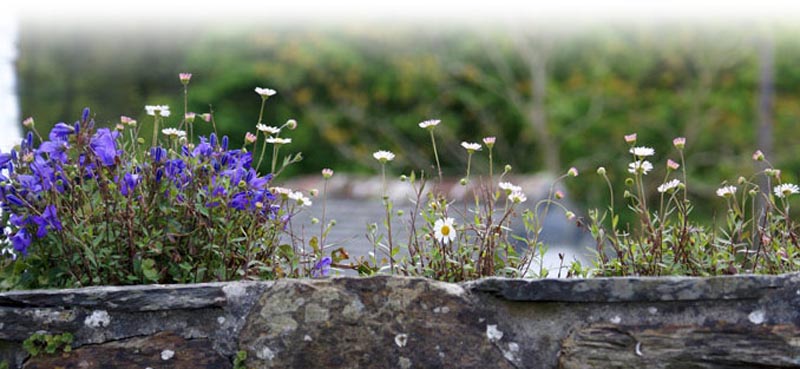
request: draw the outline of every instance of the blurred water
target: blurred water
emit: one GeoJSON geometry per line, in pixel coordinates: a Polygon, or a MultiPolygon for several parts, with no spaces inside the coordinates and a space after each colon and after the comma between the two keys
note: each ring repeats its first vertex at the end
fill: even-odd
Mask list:
{"type": "Polygon", "coordinates": [[[17,54],[17,23],[10,15],[4,14],[0,14],[0,150],[7,153],[13,145],[18,144],[21,137],[21,131],[19,125],[19,106],[16,91],[16,83],[14,65],[17,54]]]}
{"type": "MultiPolygon", "coordinates": [[[[325,242],[331,250],[343,247],[352,257],[367,256],[373,251],[373,245],[367,237],[368,225],[374,223],[378,225],[378,234],[386,234],[384,223],[386,215],[381,200],[353,199],[328,199],[326,210],[326,220],[336,219],[337,223],[332,229],[325,242]]],[[[563,267],[567,269],[573,260],[578,260],[584,265],[590,265],[592,256],[588,249],[592,244],[592,239],[587,233],[577,228],[574,223],[566,219],[562,211],[554,210],[545,217],[541,238],[548,247],[548,252],[531,266],[538,272],[541,266],[549,271],[549,278],[557,277],[560,264],[559,253],[564,255],[563,267]]],[[[320,231],[319,224],[311,225],[311,217],[322,218],[322,201],[318,197],[311,208],[306,209],[298,215],[293,223],[292,233],[308,240],[314,236],[319,237],[320,231]]],[[[408,244],[409,238],[409,213],[414,210],[408,201],[397,201],[393,210],[404,210],[404,217],[393,216],[392,225],[395,245],[408,244]]],[[[520,221],[514,221],[512,227],[514,232],[520,234],[524,228],[520,221]]],[[[455,208],[464,207],[459,203],[451,205],[455,208]]],[[[565,276],[566,270],[563,269],[561,277],[565,276]]],[[[423,223],[418,218],[418,227],[423,223]]],[[[380,258],[386,255],[379,251],[380,258]]],[[[386,243],[385,239],[381,242],[386,243]]]]}

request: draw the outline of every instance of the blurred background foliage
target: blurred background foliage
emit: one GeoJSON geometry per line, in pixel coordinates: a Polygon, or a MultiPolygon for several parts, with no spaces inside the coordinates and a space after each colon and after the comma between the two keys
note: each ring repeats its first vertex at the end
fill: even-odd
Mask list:
{"type": "MultiPolygon", "coordinates": [[[[608,191],[594,170],[602,164],[621,188],[629,158],[622,135],[638,131],[640,144],[656,147],[651,191],[662,182],[666,158],[679,159],[670,142],[676,136],[686,136],[690,189],[701,204],[723,202],[713,195],[720,183],[756,171],[750,156],[757,146],[760,45],[767,41],[774,45],[774,150],[769,159],[784,172],[784,181],[795,181],[800,167],[800,136],[794,131],[800,112],[799,28],[791,26],[763,26],[676,24],[640,25],[594,25],[570,28],[502,25],[433,27],[424,24],[392,25],[305,26],[244,23],[236,25],[195,24],[150,29],[143,23],[60,25],[29,21],[22,24],[18,68],[23,116],[33,116],[42,131],[58,121],[74,121],[83,107],[90,106],[100,123],[113,125],[122,114],[137,118],[146,133],[150,120],[144,113],[144,104],[170,104],[174,115],[167,120],[176,126],[184,110],[178,72],[194,73],[189,89],[189,110],[200,113],[213,109],[219,131],[230,136],[234,145],[241,145],[246,131],[254,131],[261,99],[253,90],[256,86],[274,88],[279,93],[268,101],[264,122],[278,126],[293,117],[299,122],[291,148],[304,153],[305,160],[286,174],[318,173],[325,166],[340,172],[374,173],[378,168],[370,153],[385,148],[399,154],[395,170],[423,169],[432,174],[432,152],[427,134],[416,123],[429,118],[443,119],[436,133],[445,174],[463,176],[466,154],[459,144],[462,140],[478,142],[483,136],[497,136],[496,156],[498,165],[509,163],[517,173],[548,171],[562,173],[574,165],[588,178],[569,182],[575,201],[602,207],[608,191]]],[[[473,173],[486,173],[485,159],[475,161],[473,173]]],[[[201,122],[194,131],[208,135],[211,127],[201,122]]]]}

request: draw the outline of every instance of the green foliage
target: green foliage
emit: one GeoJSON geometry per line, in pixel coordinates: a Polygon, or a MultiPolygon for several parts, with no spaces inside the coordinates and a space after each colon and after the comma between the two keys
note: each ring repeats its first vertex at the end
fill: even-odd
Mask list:
{"type": "Polygon", "coordinates": [[[236,354],[234,358],[233,365],[233,369],[247,369],[246,365],[247,353],[247,352],[243,350],[239,350],[236,354]]]}
{"type": "Polygon", "coordinates": [[[22,347],[32,356],[37,356],[41,354],[46,354],[50,355],[54,354],[60,350],[66,353],[72,350],[73,335],[68,332],[54,335],[39,333],[35,333],[23,341],[22,347]]]}
{"type": "MultiPolygon", "coordinates": [[[[214,111],[220,132],[228,134],[236,147],[255,126],[253,86],[267,85],[279,91],[272,99],[280,103],[264,112],[264,122],[274,125],[293,116],[301,123],[292,142],[299,151],[315,153],[287,173],[314,173],[326,165],[342,172],[378,170],[368,154],[380,147],[399,153],[396,165],[404,172],[433,168],[425,131],[416,130],[416,121],[437,116],[449,125],[440,134],[443,173],[455,174],[466,163],[457,146],[461,139],[494,135],[506,143],[497,147],[496,157],[523,172],[560,169],[569,165],[590,169],[611,161],[621,146],[603,139],[634,131],[649,142],[664,142],[676,134],[690,139],[686,154],[700,157],[687,174],[694,184],[689,197],[695,201],[712,199],[716,179],[754,171],[746,156],[754,142],[758,52],[750,32],[717,25],[590,26],[569,34],[521,29],[510,31],[501,27],[476,30],[457,27],[422,33],[399,27],[380,30],[352,27],[336,30],[293,26],[243,24],[222,29],[206,25],[202,30],[174,27],[167,38],[158,30],[137,33],[133,26],[115,25],[116,32],[93,32],[84,27],[30,24],[23,27],[19,65],[22,111],[36,113],[37,121],[48,125],[65,119],[84,106],[103,106],[96,119],[101,122],[116,122],[119,112],[145,122],[142,101],[182,106],[173,82],[178,72],[191,71],[201,79],[192,82],[188,110],[198,112],[214,111]],[[544,62],[543,126],[534,125],[534,72],[537,62],[544,62]]],[[[793,124],[800,111],[794,60],[800,51],[793,27],[777,25],[763,31],[774,34],[776,47],[775,164],[794,173],[800,168],[793,124]]],[[[604,189],[587,182],[573,182],[568,185],[577,198],[595,204],[608,201],[604,189]]],[[[696,201],[695,213],[712,217],[706,201],[696,201]]],[[[610,178],[624,178],[624,171],[609,167],[610,178]]],[[[197,133],[208,135],[213,127],[198,124],[197,133]]],[[[142,127],[145,138],[151,128],[149,124],[142,127]]],[[[655,148],[664,153],[668,147],[658,144],[655,148]]],[[[477,170],[485,170],[485,163],[477,163],[477,170]]]]}
{"type": "MultiPolygon", "coordinates": [[[[162,126],[153,137],[153,146],[146,145],[139,128],[142,124],[126,117],[114,129],[96,128],[88,107],[75,125],[57,124],[44,139],[31,120],[27,126],[30,130],[22,144],[10,153],[0,153],[0,168],[4,173],[0,198],[3,222],[11,231],[3,236],[4,252],[12,255],[0,262],[3,289],[18,289],[154,283],[191,283],[258,278],[297,277],[309,272],[310,268],[298,268],[300,258],[308,265],[321,257],[321,250],[310,256],[295,248],[285,249],[280,238],[295,212],[311,201],[298,192],[283,193],[276,198],[268,184],[286,168],[302,159],[299,153],[286,156],[279,162],[279,146],[292,139],[258,135],[248,142],[254,151],[260,148],[259,164],[263,159],[266,147],[272,147],[272,174],[262,177],[254,168],[257,159],[246,148],[232,149],[227,136],[218,137],[215,132],[197,142],[176,127],[187,127],[191,132],[194,123],[188,120],[171,120],[167,106],[148,106],[154,127],[162,126]]],[[[292,130],[297,125],[290,121],[279,129],[292,130]]]]}
{"type": "MultiPolygon", "coordinates": [[[[753,156],[756,162],[767,162],[767,168],[750,178],[739,177],[735,184],[724,184],[715,193],[727,203],[724,223],[719,225],[706,226],[694,219],[692,202],[687,195],[689,186],[684,159],[684,140],[676,139],[675,144],[681,163],[669,162],[662,184],[657,189],[660,194],[659,203],[647,202],[643,181],[652,168],[647,158],[652,155],[652,149],[634,146],[636,138],[625,137],[631,146],[632,162],[628,167],[630,176],[626,179],[623,199],[637,220],[626,226],[620,224],[613,202],[605,212],[594,210],[589,212],[589,228],[596,241],[597,258],[594,273],[601,276],[653,275],[703,276],[742,273],[777,274],[797,271],[800,266],[796,259],[800,252],[800,228],[790,215],[791,196],[800,193],[798,186],[784,181],[779,170],[774,169],[759,150],[753,156]],[[754,183],[758,179],[762,179],[762,185],[754,183]],[[680,167],[681,172],[672,173],[680,167]]],[[[604,170],[597,171],[606,181],[613,201],[615,191],[604,170]]]]}

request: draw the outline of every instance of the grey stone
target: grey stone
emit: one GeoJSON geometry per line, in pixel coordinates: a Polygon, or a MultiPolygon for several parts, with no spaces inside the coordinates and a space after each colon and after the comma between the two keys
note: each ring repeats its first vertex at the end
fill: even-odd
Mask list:
{"type": "Polygon", "coordinates": [[[705,278],[603,278],[580,280],[516,280],[493,278],[456,285],[417,278],[387,277],[216,283],[179,286],[98,287],[57,291],[19,291],[0,294],[0,355],[12,368],[67,367],[122,367],[105,358],[118,357],[136,367],[231,367],[237,351],[247,352],[247,368],[387,368],[391,367],[424,368],[673,368],[800,367],[800,275],[793,274],[776,276],[740,276],[705,278]],[[50,334],[73,333],[73,353],[29,357],[21,348],[22,342],[36,332],[50,334]],[[188,353],[198,360],[186,360],[188,353]]]}

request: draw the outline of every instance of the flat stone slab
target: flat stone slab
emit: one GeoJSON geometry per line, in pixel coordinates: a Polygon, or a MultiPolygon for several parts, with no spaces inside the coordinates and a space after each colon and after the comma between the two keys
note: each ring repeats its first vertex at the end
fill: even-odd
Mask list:
{"type": "Polygon", "coordinates": [[[103,368],[107,367],[136,368],[232,368],[237,355],[246,368],[549,368],[698,368],[773,367],[800,368],[800,275],[791,274],[775,276],[733,276],[706,278],[606,278],[563,280],[520,280],[492,278],[460,284],[438,282],[420,278],[386,277],[215,283],[192,285],[109,287],[0,293],[0,359],[13,368],[103,368]],[[29,357],[21,343],[35,333],[54,335],[68,332],[74,336],[72,352],[29,357]]]}
{"type": "Polygon", "coordinates": [[[625,277],[611,278],[527,280],[499,278],[489,278],[465,284],[465,288],[475,292],[489,293],[510,301],[551,302],[628,302],[651,301],[682,301],[759,299],[771,291],[782,288],[788,284],[799,285],[800,278],[792,275],[774,276],[739,275],[735,276],[718,276],[705,278],[693,277],[625,277]]]}

